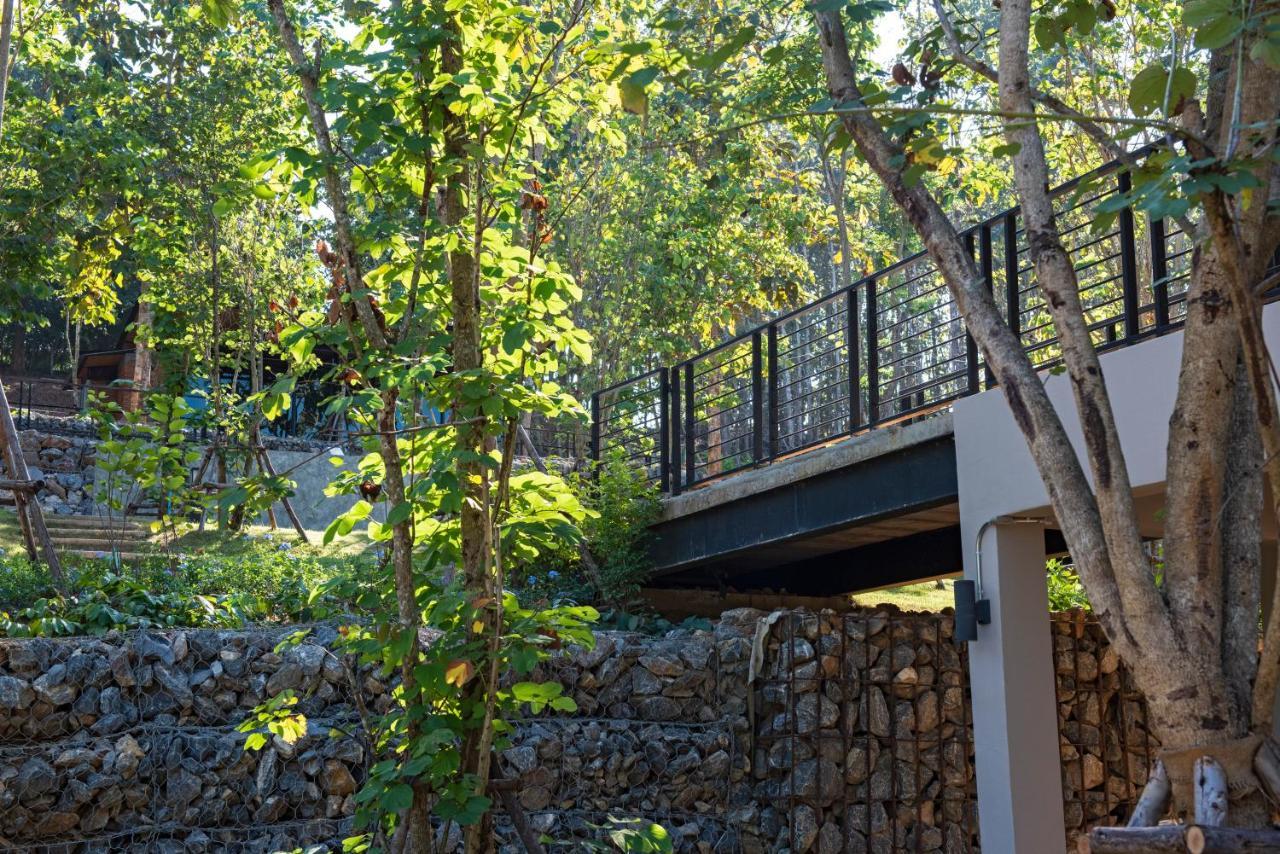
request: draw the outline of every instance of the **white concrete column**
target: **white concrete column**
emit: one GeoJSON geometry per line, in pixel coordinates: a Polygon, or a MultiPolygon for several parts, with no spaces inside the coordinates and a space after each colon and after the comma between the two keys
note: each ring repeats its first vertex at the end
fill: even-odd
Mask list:
{"type": "MultiPolygon", "coordinates": [[[[1065,851],[1065,829],[1052,644],[1047,599],[1043,529],[1037,525],[1013,524],[988,526],[982,545],[982,593],[991,603],[991,624],[978,627],[978,639],[968,645],[973,714],[981,843],[984,854],[1060,854],[1065,851]]],[[[965,577],[977,579],[973,545],[978,525],[965,525],[965,577]]]]}

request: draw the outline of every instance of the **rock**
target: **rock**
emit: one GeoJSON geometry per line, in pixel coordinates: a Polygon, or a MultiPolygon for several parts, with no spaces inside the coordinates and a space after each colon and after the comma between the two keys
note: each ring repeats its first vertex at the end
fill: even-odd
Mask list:
{"type": "Polygon", "coordinates": [[[355,780],[346,766],[337,760],[329,760],[325,763],[323,775],[323,787],[325,792],[330,795],[344,796],[354,793],[357,787],[355,780]]]}
{"type": "Polygon", "coordinates": [[[810,851],[819,833],[816,814],[812,808],[806,805],[800,805],[791,812],[791,830],[795,843],[794,851],[798,854],[810,851]]]}
{"type": "Polygon", "coordinates": [[[0,708],[11,711],[25,709],[30,706],[34,698],[34,693],[26,681],[12,676],[0,675],[0,708]]]}
{"type": "Polygon", "coordinates": [[[916,700],[915,706],[916,728],[918,732],[925,733],[936,729],[940,720],[938,695],[933,691],[924,691],[916,700]]]}
{"type": "Polygon", "coordinates": [[[532,786],[520,790],[519,795],[520,804],[527,810],[534,811],[545,809],[551,803],[551,793],[547,788],[539,786],[532,786]]]}
{"type": "Polygon", "coordinates": [[[636,703],[637,714],[642,720],[663,721],[670,721],[678,719],[681,711],[678,703],[667,697],[658,696],[644,698],[636,703]]]}
{"type": "Polygon", "coordinates": [[[166,804],[177,814],[200,795],[202,788],[200,779],[184,768],[180,767],[167,774],[166,789],[166,804]]]}
{"type": "Polygon", "coordinates": [[[80,822],[77,813],[70,811],[55,811],[47,814],[40,820],[35,829],[36,835],[40,837],[50,837],[66,833],[76,828],[80,822]]]}
{"type": "Polygon", "coordinates": [[[836,763],[823,759],[810,759],[796,763],[795,769],[783,782],[780,791],[785,794],[790,795],[823,805],[831,803],[843,794],[843,782],[836,763]]]}
{"type": "Polygon", "coordinates": [[[174,636],[170,643],[170,647],[173,657],[173,662],[180,662],[186,657],[189,647],[187,637],[185,632],[177,632],[174,636]]]}
{"type": "Polygon", "coordinates": [[[57,782],[57,775],[53,768],[40,757],[31,757],[22,765],[13,781],[12,786],[15,794],[20,800],[25,802],[33,800],[54,788],[57,782]]]}
{"type": "Polygon", "coordinates": [[[839,706],[827,697],[816,693],[808,693],[801,696],[795,703],[795,729],[797,733],[804,734],[811,733],[820,729],[828,729],[835,726],[839,719],[839,706]]]}
{"type": "Polygon", "coordinates": [[[155,660],[167,665],[173,665],[175,660],[173,648],[167,643],[144,632],[138,635],[134,641],[133,647],[140,661],[155,660]]]}
{"type": "Polygon", "coordinates": [[[278,774],[278,758],[275,751],[267,749],[261,751],[261,756],[255,778],[257,797],[262,798],[270,794],[275,787],[278,774]]]}
{"type": "Polygon", "coordinates": [[[304,672],[301,665],[295,661],[285,662],[266,682],[266,691],[269,696],[274,696],[285,690],[295,689],[302,685],[304,677],[304,672]]]}
{"type": "Polygon", "coordinates": [[[80,765],[86,765],[97,764],[97,754],[92,750],[81,748],[70,748],[60,752],[53,762],[53,768],[64,769],[80,765]]]}
{"type": "Polygon", "coordinates": [[[326,657],[326,651],[321,647],[314,644],[304,643],[290,651],[287,655],[287,660],[294,662],[301,668],[302,674],[306,677],[316,676],[322,671],[326,657]]]}
{"type": "Polygon", "coordinates": [[[884,696],[880,689],[874,686],[866,686],[868,721],[868,729],[875,735],[885,739],[889,736],[890,720],[888,706],[884,696]]]}
{"type": "Polygon", "coordinates": [[[537,766],[538,756],[534,747],[526,745],[509,748],[503,752],[503,757],[518,775],[528,774],[537,766]]]}
{"type": "Polygon", "coordinates": [[[155,664],[152,669],[155,678],[182,708],[188,708],[192,705],[193,695],[186,677],[179,675],[163,664],[155,664]]]}
{"type": "Polygon", "coordinates": [[[123,735],[115,744],[115,752],[113,764],[116,770],[123,778],[128,779],[132,777],[144,755],[143,751],[136,740],[131,735],[123,735]]]}
{"type": "Polygon", "coordinates": [[[842,836],[839,826],[829,817],[819,832],[817,846],[818,854],[840,854],[844,851],[842,836]]]}
{"type": "Polygon", "coordinates": [[[66,666],[62,664],[56,664],[39,677],[34,680],[32,686],[38,698],[54,706],[59,706],[69,704],[76,698],[78,691],[75,685],[69,684],[65,681],[66,673],[66,666]]]}
{"type": "Polygon", "coordinates": [[[649,655],[641,656],[638,663],[655,676],[666,677],[675,677],[681,675],[685,669],[683,662],[679,658],[656,653],[649,655]]]}
{"type": "Polygon", "coordinates": [[[127,650],[121,649],[109,659],[110,669],[114,679],[119,687],[124,688],[134,687],[137,683],[134,672],[130,663],[130,658],[127,650]]]}

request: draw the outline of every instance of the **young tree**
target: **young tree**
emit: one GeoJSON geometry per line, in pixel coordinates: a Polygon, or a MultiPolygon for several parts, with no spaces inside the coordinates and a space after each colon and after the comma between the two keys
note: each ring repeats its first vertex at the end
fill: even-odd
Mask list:
{"type": "MultiPolygon", "coordinates": [[[[565,365],[590,357],[588,338],[565,315],[580,292],[569,277],[541,256],[552,236],[540,176],[542,153],[558,144],[555,131],[572,118],[602,113],[611,92],[603,83],[603,32],[579,1],[523,5],[501,0],[462,4],[426,0],[354,5],[345,11],[359,34],[349,43],[325,36],[323,17],[307,18],[281,0],[266,4],[305,104],[314,151],[290,148],[277,153],[263,180],[314,200],[317,183],[332,214],[334,247],[318,247],[332,280],[328,313],[296,312],[280,341],[303,361],[321,341],[339,354],[346,393],[337,402],[361,425],[368,450],[359,478],[341,480],[336,488],[359,489],[366,498],[330,528],[348,532],[380,496],[387,513],[370,531],[389,544],[394,627],[375,611],[379,631],[363,640],[362,652],[399,669],[398,705],[383,743],[393,759],[371,782],[368,797],[378,816],[398,816],[388,843],[393,851],[432,851],[430,814],[465,824],[466,851],[479,852],[488,841],[489,781],[499,715],[531,697],[545,704],[553,695],[499,684],[507,670],[526,672],[548,644],[591,638],[582,627],[591,609],[523,610],[504,588],[504,561],[515,553],[530,558],[554,538],[570,537],[585,512],[560,479],[539,473],[513,474],[516,431],[525,413],[583,416],[581,407],[552,380],[565,365]],[[418,638],[424,621],[446,632],[426,649],[418,638]],[[422,413],[449,413],[443,423],[422,413]]],[[[285,379],[267,393],[288,394],[285,379]]]]}
{"type": "MultiPolygon", "coordinates": [[[[1280,188],[1273,173],[1276,116],[1280,111],[1277,44],[1262,12],[1247,13],[1230,3],[1204,2],[1186,7],[1185,19],[1208,54],[1207,75],[1201,82],[1184,60],[1155,64],[1134,77],[1128,103],[1150,119],[1123,117],[1120,127],[1146,126],[1170,137],[1166,148],[1139,165],[1101,121],[1046,91],[1031,73],[1032,8],[1028,0],[1004,0],[1000,7],[997,67],[966,50],[943,6],[932,46],[995,86],[1035,278],[1054,324],[1081,420],[1092,487],[1031,362],[994,303],[955,225],[922,180],[909,137],[932,130],[924,116],[947,112],[936,89],[902,83],[895,110],[883,90],[872,94],[856,75],[840,10],[820,4],[815,16],[827,87],[836,112],[857,150],[898,204],[945,279],[1031,450],[1098,618],[1147,697],[1153,727],[1166,750],[1219,755],[1270,738],[1280,650],[1280,616],[1273,616],[1259,645],[1261,470],[1274,491],[1280,484],[1280,453],[1270,361],[1261,336],[1261,292],[1271,285],[1263,275],[1280,239],[1280,220],[1270,202],[1280,188]],[[1083,310],[1075,271],[1053,213],[1043,125],[1048,118],[1070,121],[1132,168],[1133,190],[1121,203],[1179,222],[1195,240],[1177,398],[1169,423],[1163,589],[1158,588],[1143,552],[1131,488],[1103,374],[1083,310]],[[1235,417],[1222,417],[1227,400],[1235,417]]],[[[1035,12],[1041,46],[1105,25],[1109,6],[1050,5],[1035,12]]],[[[1269,814],[1259,795],[1232,812],[1233,824],[1260,825],[1269,814]]],[[[1254,770],[1274,795],[1277,778],[1274,753],[1258,751],[1254,770]]]]}

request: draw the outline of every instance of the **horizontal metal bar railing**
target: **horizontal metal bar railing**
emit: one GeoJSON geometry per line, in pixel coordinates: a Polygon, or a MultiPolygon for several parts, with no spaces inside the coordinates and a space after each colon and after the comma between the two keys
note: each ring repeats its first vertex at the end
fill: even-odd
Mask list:
{"type": "MultiPolygon", "coordinates": [[[[993,379],[934,263],[920,251],[868,275],[849,286],[791,310],[682,361],[610,386],[592,395],[591,454],[597,461],[613,447],[622,447],[625,458],[642,459],[663,490],[673,492],[895,420],[917,416],[993,385],[993,379]]],[[[1119,163],[1110,163],[1053,189],[1051,199],[1068,203],[1055,213],[1078,276],[1086,324],[1098,348],[1112,348],[1177,327],[1184,314],[1191,247],[1183,231],[1160,220],[1139,222],[1128,208],[1102,234],[1087,233],[1096,203],[1129,190],[1129,177],[1119,163]]],[[[1039,369],[1061,359],[1059,339],[1034,277],[1019,208],[1012,207],[960,232],[1007,322],[1039,369]]]]}

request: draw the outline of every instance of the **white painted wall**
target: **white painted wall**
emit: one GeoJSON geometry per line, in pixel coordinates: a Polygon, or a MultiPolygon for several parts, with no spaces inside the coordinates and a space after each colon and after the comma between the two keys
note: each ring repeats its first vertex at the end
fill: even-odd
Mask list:
{"type": "MultiPolygon", "coordinates": [[[[992,624],[980,627],[978,640],[969,646],[983,852],[1062,852],[1064,847],[1061,786],[1051,651],[1040,528],[1032,526],[997,525],[984,536],[982,569],[986,596],[992,600],[992,624]]],[[[999,388],[955,402],[954,419],[965,577],[976,578],[975,537],[984,523],[1001,515],[1033,515],[1052,520],[1047,493],[1002,392],[999,388]]],[[[1101,360],[1128,470],[1147,533],[1158,535],[1169,421],[1175,398],[1183,335],[1178,332],[1103,354],[1101,360]]],[[[1068,377],[1044,374],[1045,387],[1088,474],[1083,438],[1068,377]]],[[[1264,332],[1273,351],[1280,347],[1280,304],[1264,309],[1264,332]]],[[[1275,537],[1269,523],[1265,535],[1275,537]]]]}

